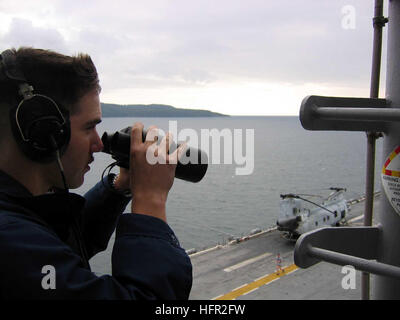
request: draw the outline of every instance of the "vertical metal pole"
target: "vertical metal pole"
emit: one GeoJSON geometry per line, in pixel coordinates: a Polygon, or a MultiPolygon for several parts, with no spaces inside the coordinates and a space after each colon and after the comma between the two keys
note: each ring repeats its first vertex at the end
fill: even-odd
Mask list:
{"type": "MultiPolygon", "coordinates": [[[[364,226],[372,226],[373,195],[374,184],[375,152],[375,141],[376,139],[373,132],[367,132],[367,149],[366,182],[366,195],[364,215],[364,226]]],[[[361,272],[361,300],[369,300],[370,296],[370,275],[366,272],[361,272]]]]}
{"type": "Polygon", "coordinates": [[[382,40],[382,29],[386,21],[383,16],[383,0],[375,0],[375,4],[373,24],[374,30],[373,47],[372,66],[371,77],[370,98],[378,98],[379,94],[380,73],[381,67],[382,40]]]}
{"type": "MultiPolygon", "coordinates": [[[[386,98],[389,104],[388,107],[396,108],[400,108],[400,10],[400,0],[391,0],[389,3],[389,14],[387,55],[386,98]]],[[[382,230],[379,243],[379,253],[377,261],[391,265],[400,266],[400,215],[392,207],[385,193],[383,193],[380,203],[380,209],[376,216],[376,220],[381,226],[382,230]]],[[[400,299],[400,280],[388,277],[374,275],[371,293],[373,299],[400,299]]],[[[385,135],[383,143],[383,159],[385,159],[396,147],[400,145],[400,129],[398,124],[395,123],[390,126],[385,135]]]]}
{"type": "MultiPolygon", "coordinates": [[[[372,65],[371,77],[370,98],[378,98],[379,94],[380,73],[381,67],[382,37],[382,28],[384,24],[383,19],[383,0],[375,0],[374,16],[373,23],[374,31],[373,42],[372,65]]],[[[374,132],[367,132],[367,150],[366,173],[366,189],[365,193],[366,195],[364,215],[364,226],[372,226],[373,210],[374,186],[375,164],[375,152],[376,140],[379,135],[374,132]]],[[[361,298],[364,300],[369,300],[370,292],[370,274],[362,271],[361,278],[361,298]]]]}

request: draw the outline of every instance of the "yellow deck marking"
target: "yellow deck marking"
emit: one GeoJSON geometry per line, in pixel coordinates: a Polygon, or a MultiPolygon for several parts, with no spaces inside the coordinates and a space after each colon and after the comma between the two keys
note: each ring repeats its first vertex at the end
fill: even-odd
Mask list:
{"type": "Polygon", "coordinates": [[[274,281],[278,279],[283,276],[287,275],[293,272],[299,268],[294,264],[293,264],[283,268],[284,272],[280,272],[279,274],[275,273],[270,274],[260,278],[246,285],[240,287],[228,293],[221,296],[215,298],[215,300],[231,300],[235,299],[240,296],[248,293],[264,285],[274,281]]]}

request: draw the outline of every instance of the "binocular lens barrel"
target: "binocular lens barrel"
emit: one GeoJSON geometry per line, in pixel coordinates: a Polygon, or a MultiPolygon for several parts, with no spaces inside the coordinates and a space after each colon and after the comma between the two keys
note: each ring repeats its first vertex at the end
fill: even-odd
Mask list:
{"type": "MultiPolygon", "coordinates": [[[[175,177],[186,181],[195,182],[199,182],[204,176],[208,167],[208,158],[206,153],[202,150],[190,147],[187,147],[186,154],[181,157],[176,166],[175,177]]],[[[130,149],[131,131],[131,127],[126,128],[113,133],[104,132],[101,139],[104,146],[102,152],[109,154],[117,161],[117,165],[124,168],[129,169],[130,149]]],[[[170,147],[170,153],[180,146],[172,143],[170,147]]],[[[143,130],[142,138],[144,143],[147,134],[146,130],[143,130]]]]}

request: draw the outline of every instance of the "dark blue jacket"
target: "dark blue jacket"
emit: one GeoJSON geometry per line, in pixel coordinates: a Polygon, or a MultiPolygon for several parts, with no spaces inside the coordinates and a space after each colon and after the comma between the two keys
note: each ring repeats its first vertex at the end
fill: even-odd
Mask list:
{"type": "Polygon", "coordinates": [[[130,199],[111,192],[100,182],[82,197],[72,193],[67,194],[57,193],[34,196],[22,185],[5,173],[0,171],[0,299],[184,299],[188,299],[192,283],[192,265],[186,253],[180,246],[175,234],[165,222],[160,219],[140,214],[122,213],[130,199]],[[114,229],[116,233],[112,256],[112,275],[96,276],[90,269],[88,260],[98,252],[105,250],[114,229]],[[49,288],[41,284],[52,273],[42,267],[49,266],[54,267],[55,281],[55,289],[49,288]]]}

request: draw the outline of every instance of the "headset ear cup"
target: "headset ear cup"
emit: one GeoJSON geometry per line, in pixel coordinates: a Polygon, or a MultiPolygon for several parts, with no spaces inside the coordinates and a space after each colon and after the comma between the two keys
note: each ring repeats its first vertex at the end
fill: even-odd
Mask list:
{"type": "Polygon", "coordinates": [[[21,151],[30,159],[37,162],[53,162],[56,158],[58,149],[60,156],[66,149],[70,139],[70,129],[69,114],[66,110],[59,107],[56,102],[49,97],[41,94],[34,94],[34,88],[26,79],[17,59],[16,54],[13,50],[5,50],[0,55],[0,73],[4,73],[5,78],[12,80],[19,88],[19,93],[23,98],[18,105],[11,109],[9,113],[12,132],[21,151]]]}
{"type": "Polygon", "coordinates": [[[45,96],[35,94],[32,98],[23,100],[18,106],[10,110],[10,119],[12,131],[17,142],[22,152],[30,159],[36,162],[47,163],[54,161],[56,158],[56,150],[59,150],[60,156],[64,153],[68,145],[70,138],[70,125],[68,112],[64,111],[63,114],[53,100],[45,96]]]}
{"type": "Polygon", "coordinates": [[[27,135],[35,147],[40,150],[47,150],[50,152],[54,152],[59,149],[63,146],[62,135],[62,125],[57,118],[53,117],[45,117],[35,121],[31,125],[27,130],[27,135]]]}

